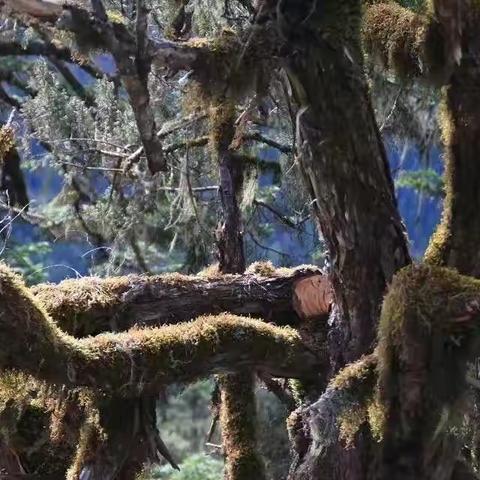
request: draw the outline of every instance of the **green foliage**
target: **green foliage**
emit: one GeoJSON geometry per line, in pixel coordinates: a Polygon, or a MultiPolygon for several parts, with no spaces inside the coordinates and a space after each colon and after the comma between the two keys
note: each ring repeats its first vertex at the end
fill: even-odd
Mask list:
{"type": "Polygon", "coordinates": [[[402,6],[407,7],[415,11],[419,11],[423,9],[425,6],[425,0],[400,0],[399,2],[402,6]]]}
{"type": "Polygon", "coordinates": [[[177,459],[184,459],[196,453],[203,451],[211,420],[209,404],[214,386],[212,379],[198,382],[183,389],[178,386],[172,386],[168,391],[168,401],[161,403],[158,408],[159,426],[163,439],[170,448],[173,456],[177,459]]]}
{"type": "Polygon", "coordinates": [[[45,263],[41,260],[51,251],[52,247],[50,243],[43,241],[35,242],[23,244],[15,244],[10,242],[3,253],[2,258],[5,261],[18,273],[24,277],[29,285],[39,283],[46,280],[47,276],[47,271],[45,268],[45,263]]]}
{"type": "Polygon", "coordinates": [[[444,196],[444,184],[441,176],[432,169],[425,169],[421,170],[408,172],[402,172],[396,181],[396,186],[402,188],[408,188],[416,190],[420,194],[438,198],[444,196]]]}
{"type": "Polygon", "coordinates": [[[180,471],[175,471],[169,466],[155,467],[147,474],[143,478],[147,480],[221,480],[223,477],[223,461],[201,454],[197,454],[189,457],[180,465],[180,471]]]}

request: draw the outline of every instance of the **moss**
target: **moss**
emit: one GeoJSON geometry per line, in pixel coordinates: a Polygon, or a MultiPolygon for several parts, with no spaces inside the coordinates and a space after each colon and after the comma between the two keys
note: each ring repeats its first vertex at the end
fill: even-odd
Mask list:
{"type": "Polygon", "coordinates": [[[478,341],[478,314],[480,310],[480,281],[460,275],[453,270],[425,265],[414,265],[404,269],[395,276],[384,302],[379,327],[378,367],[379,375],[378,405],[371,412],[378,411],[376,424],[381,425],[385,416],[389,419],[396,414],[409,419],[403,432],[420,432],[428,438],[435,432],[445,411],[453,407],[462,397],[465,391],[464,375],[467,361],[471,360],[478,341]],[[452,383],[444,379],[456,379],[452,383]]]}
{"type": "Polygon", "coordinates": [[[223,447],[227,459],[225,475],[226,480],[249,480],[253,478],[260,480],[265,478],[264,466],[256,446],[256,413],[254,389],[254,378],[250,372],[244,372],[240,374],[221,376],[219,382],[221,392],[220,417],[222,432],[223,447]]]}
{"type": "Polygon", "coordinates": [[[2,427],[0,431],[2,441],[17,454],[26,469],[39,475],[51,475],[57,478],[65,475],[67,467],[75,450],[80,429],[85,421],[93,417],[98,410],[92,400],[93,396],[89,392],[81,390],[69,391],[63,388],[48,385],[21,372],[7,371],[0,376],[0,418],[2,427]]]}
{"type": "Polygon", "coordinates": [[[259,275],[265,277],[272,277],[277,275],[277,270],[274,266],[271,261],[258,261],[253,263],[247,268],[246,273],[249,274],[254,274],[259,275]]]}
{"type": "Polygon", "coordinates": [[[386,426],[386,421],[387,413],[385,405],[380,401],[379,397],[378,390],[376,389],[371,399],[368,403],[367,408],[367,413],[369,426],[373,437],[377,442],[382,442],[384,433],[386,426]]]}
{"type": "Polygon", "coordinates": [[[366,355],[357,361],[346,366],[329,382],[329,387],[340,390],[352,390],[358,392],[359,385],[364,385],[369,389],[374,383],[377,364],[377,357],[375,353],[370,355],[366,355]]]}
{"type": "Polygon", "coordinates": [[[93,332],[97,326],[88,321],[90,312],[94,310],[107,316],[114,314],[113,309],[121,303],[121,296],[138,277],[121,277],[113,278],[108,281],[93,277],[86,277],[74,280],[66,280],[57,285],[44,284],[33,287],[32,292],[35,296],[45,307],[50,315],[52,315],[64,331],[75,335],[79,332],[93,332]]]}
{"type": "Polygon", "coordinates": [[[291,379],[288,381],[288,385],[292,394],[296,404],[299,406],[305,403],[306,399],[308,395],[308,386],[303,382],[297,379],[291,379]]]}
{"type": "Polygon", "coordinates": [[[441,133],[441,137],[446,153],[444,154],[445,166],[444,176],[445,192],[445,196],[441,221],[431,238],[424,257],[424,262],[437,266],[444,266],[450,264],[449,257],[454,244],[463,245],[464,236],[465,232],[473,238],[478,238],[478,235],[471,235],[472,232],[457,228],[454,236],[452,231],[453,223],[453,211],[455,199],[455,187],[456,168],[455,159],[451,150],[455,135],[455,123],[451,112],[445,100],[447,94],[445,90],[443,93],[444,99],[441,104],[439,112],[439,124],[441,133]]]}
{"type": "Polygon", "coordinates": [[[339,429],[339,437],[344,443],[347,449],[353,447],[356,435],[362,425],[368,421],[368,410],[365,405],[357,404],[353,404],[341,412],[338,419],[339,429]]]}
{"type": "Polygon", "coordinates": [[[393,2],[382,2],[377,4],[369,5],[365,11],[362,30],[363,41],[366,52],[374,59],[378,61],[385,67],[401,77],[406,78],[418,77],[435,79],[443,70],[446,64],[440,27],[433,17],[428,12],[419,14],[393,2]]]}
{"type": "Polygon", "coordinates": [[[210,145],[212,153],[215,157],[218,157],[219,153],[229,150],[232,141],[235,133],[235,126],[234,126],[236,117],[235,107],[233,103],[229,101],[226,101],[212,104],[209,111],[210,127],[210,145]]]}
{"type": "Polygon", "coordinates": [[[337,422],[339,430],[339,438],[344,442],[347,447],[352,447],[357,433],[361,426],[368,423],[373,430],[373,426],[370,417],[370,412],[374,413],[373,408],[375,401],[375,397],[377,377],[377,353],[364,356],[356,362],[348,365],[341,370],[330,382],[327,389],[330,393],[331,398],[334,398],[335,409],[338,409],[337,414],[337,422]]]}
{"type": "Polygon", "coordinates": [[[81,428],[77,446],[72,464],[70,466],[67,471],[66,480],[77,480],[82,477],[80,476],[82,469],[91,456],[95,454],[97,444],[99,441],[99,435],[101,434],[101,430],[99,427],[99,421],[97,417],[89,417],[81,428]]]}

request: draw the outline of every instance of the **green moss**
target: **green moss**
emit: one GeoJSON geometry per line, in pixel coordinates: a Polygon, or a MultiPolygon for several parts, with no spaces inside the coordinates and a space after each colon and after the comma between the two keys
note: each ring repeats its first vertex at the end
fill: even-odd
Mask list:
{"type": "MultiPolygon", "coordinates": [[[[40,376],[44,379],[52,382],[97,387],[131,396],[140,389],[158,390],[162,385],[174,382],[191,381],[208,374],[242,363],[246,365],[260,365],[272,372],[279,370],[293,377],[302,375],[302,364],[313,366],[318,361],[304,346],[297,332],[291,329],[278,327],[259,321],[226,314],[210,317],[202,317],[194,321],[152,329],[135,329],[117,334],[107,333],[91,338],[77,340],[61,331],[53,322],[43,308],[13,272],[5,266],[0,266],[0,286],[2,290],[0,301],[0,338],[10,339],[0,352],[0,367],[13,366],[40,376]],[[132,363],[136,368],[132,377],[132,363]]],[[[305,375],[313,374],[306,369],[305,375]]],[[[174,275],[169,281],[176,281],[174,275]]]]}
{"type": "Polygon", "coordinates": [[[341,406],[337,416],[337,421],[339,429],[339,437],[347,447],[353,446],[356,435],[361,426],[368,423],[372,426],[370,415],[375,399],[377,376],[377,353],[364,356],[356,362],[348,365],[341,370],[329,383],[328,388],[335,391],[336,402],[341,406]]]}
{"type": "Polygon", "coordinates": [[[402,270],[395,276],[384,302],[380,322],[378,356],[380,414],[378,423],[382,424],[383,407],[387,416],[393,412],[389,409],[405,409],[406,413],[397,413],[410,417],[412,422],[422,422],[414,428],[425,431],[428,439],[436,431],[445,411],[452,408],[462,397],[465,390],[464,378],[467,361],[472,360],[479,338],[477,317],[480,311],[480,281],[460,275],[453,270],[425,265],[413,265],[402,270]]]}
{"type": "Polygon", "coordinates": [[[418,77],[434,79],[442,73],[445,63],[445,57],[443,49],[443,41],[439,25],[429,13],[417,13],[394,2],[382,2],[369,5],[365,10],[362,31],[363,41],[366,52],[375,60],[379,62],[385,67],[401,77],[406,78],[418,77]]]}
{"type": "Polygon", "coordinates": [[[239,374],[220,376],[219,383],[221,392],[220,419],[222,430],[223,449],[227,460],[225,474],[226,480],[249,480],[253,478],[260,480],[265,478],[264,466],[258,451],[256,443],[256,413],[254,389],[254,378],[250,372],[244,372],[239,374]]]}
{"type": "Polygon", "coordinates": [[[377,358],[376,353],[364,356],[357,361],[346,366],[329,382],[329,387],[340,390],[350,390],[357,393],[360,385],[365,385],[368,390],[373,384],[376,376],[377,358]]]}

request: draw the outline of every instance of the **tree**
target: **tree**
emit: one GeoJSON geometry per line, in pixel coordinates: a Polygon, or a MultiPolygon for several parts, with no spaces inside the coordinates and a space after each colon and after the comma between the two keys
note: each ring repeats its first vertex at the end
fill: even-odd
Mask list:
{"type": "MultiPolygon", "coordinates": [[[[52,32],[68,32],[84,55],[97,47],[110,53],[116,64],[116,82],[125,89],[140,144],[134,152],[96,152],[120,160],[112,175],[127,172],[144,159],[148,169],[140,175],[158,175],[170,168],[162,140],[170,127],[158,125],[149,77],[162,70],[171,79],[186,71],[202,116],[210,118],[208,135],[186,143],[185,169],[189,172],[189,147],[208,145],[217,166],[223,218],[217,232],[219,274],[204,280],[183,278],[111,279],[29,290],[4,266],[1,272],[0,330],[3,341],[0,368],[14,368],[50,384],[75,392],[72,399],[83,420],[70,421],[80,438],[70,478],[87,472],[95,478],[130,478],[157,449],[175,466],[168,450],[152,427],[152,398],[166,384],[220,372],[221,410],[228,479],[262,478],[261,463],[256,454],[251,371],[259,373],[282,396],[291,393],[275,377],[297,378],[294,389],[301,404],[288,419],[295,460],[290,472],[290,479],[475,478],[477,442],[476,398],[463,379],[476,383],[468,371],[476,356],[476,322],[478,315],[478,200],[476,156],[480,146],[478,109],[479,11],[474,1],[432,0],[424,5],[402,5],[394,1],[310,0],[224,3],[224,15],[234,26],[202,40],[194,36],[195,14],[187,2],[179,2],[167,30],[157,16],[156,3],[112,4],[110,12],[102,1],[66,6],[50,2],[2,0],[4,10],[37,30],[40,40],[25,45],[7,44],[17,54],[26,50],[59,60],[70,59],[72,51],[52,40],[52,32]],[[421,265],[412,265],[383,142],[365,77],[364,51],[382,68],[409,82],[420,80],[443,90],[442,133],[446,161],[444,217],[421,265]],[[240,203],[242,186],[249,159],[241,149],[246,140],[265,141],[283,151],[294,151],[313,213],[330,255],[328,278],[317,273],[301,279],[270,270],[246,274],[240,203]],[[185,299],[193,298],[200,282],[201,293],[230,291],[250,282],[266,282],[264,295],[257,293],[255,304],[245,312],[233,294],[224,298],[225,309],[259,315],[263,322],[226,314],[173,325],[77,339],[62,331],[77,316],[110,321],[144,300],[161,305],[163,291],[180,291],[179,299],[167,305],[173,316],[185,320],[185,299]],[[285,146],[248,130],[249,118],[261,113],[265,97],[282,98],[295,129],[294,146],[285,146]],[[295,311],[295,331],[268,324],[278,301],[286,311],[295,311]],[[122,436],[116,418],[128,411],[140,419],[122,436]],[[265,310],[277,279],[288,286],[265,310]],[[444,372],[457,381],[455,389],[443,381],[444,372]],[[468,417],[467,427],[462,429],[457,417],[468,417]],[[328,324],[325,317],[330,308],[330,289],[334,296],[328,324]],[[141,439],[139,449],[132,449],[132,438],[141,439]]],[[[93,99],[66,71],[64,76],[86,107],[93,99]]],[[[183,175],[193,211],[198,212],[188,172],[183,175]]],[[[152,316],[142,310],[135,323],[151,324],[152,316]]],[[[78,178],[72,182],[78,198],[87,197],[78,178]]],[[[200,304],[198,314],[218,313],[218,308],[200,304]]],[[[77,213],[85,231],[89,229],[78,202],[77,213]]]]}

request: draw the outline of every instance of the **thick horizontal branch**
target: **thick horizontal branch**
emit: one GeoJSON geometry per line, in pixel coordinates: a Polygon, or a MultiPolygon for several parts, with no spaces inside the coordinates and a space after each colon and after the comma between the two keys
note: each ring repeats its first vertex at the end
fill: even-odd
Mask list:
{"type": "Polygon", "coordinates": [[[367,53],[386,68],[401,76],[409,78],[419,78],[435,84],[444,84],[450,76],[454,65],[460,60],[461,56],[458,12],[457,2],[449,0],[434,0],[431,5],[431,11],[426,13],[417,13],[394,2],[374,2],[366,8],[364,16],[363,33],[364,46],[367,53]]]}
{"type": "Polygon", "coordinates": [[[62,13],[62,5],[58,2],[53,2],[46,0],[0,0],[0,6],[6,6],[11,11],[15,13],[32,15],[32,16],[49,21],[55,21],[62,13]]]}
{"type": "Polygon", "coordinates": [[[195,321],[153,329],[135,329],[119,334],[110,333],[78,340],[62,332],[19,278],[8,267],[1,265],[0,270],[0,337],[2,344],[0,351],[0,368],[20,370],[52,383],[83,386],[112,391],[125,396],[136,396],[141,393],[156,392],[168,383],[189,382],[210,374],[236,371],[240,368],[250,368],[277,377],[302,378],[316,376],[322,366],[322,361],[305,347],[296,331],[287,327],[277,327],[261,321],[225,314],[214,317],[202,317],[195,321]]]}
{"type": "Polygon", "coordinates": [[[315,266],[306,268],[269,270],[263,275],[259,273],[248,273],[244,275],[228,275],[204,277],[169,274],[158,276],[131,276],[107,278],[86,278],[64,281],[57,285],[46,284],[33,287],[32,292],[62,329],[76,336],[94,335],[103,331],[126,330],[134,325],[151,326],[187,321],[205,314],[218,314],[226,311],[239,315],[249,315],[268,320],[275,319],[277,323],[294,322],[297,310],[302,316],[303,304],[311,305],[305,316],[322,315],[328,314],[329,302],[328,289],[320,289],[316,292],[309,292],[309,300],[302,299],[306,281],[328,284],[325,276],[315,266]]]}

